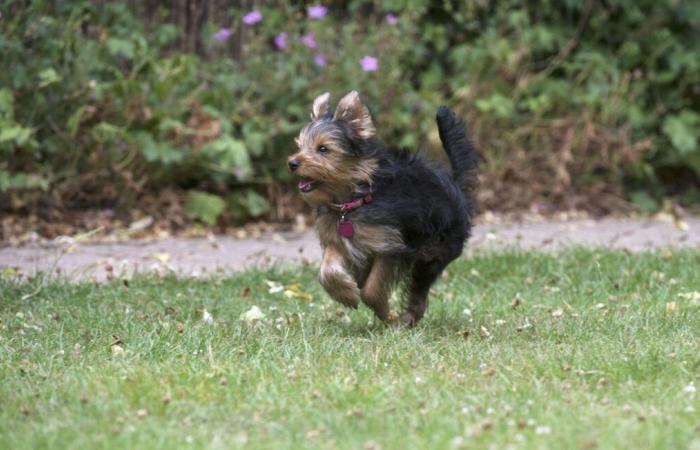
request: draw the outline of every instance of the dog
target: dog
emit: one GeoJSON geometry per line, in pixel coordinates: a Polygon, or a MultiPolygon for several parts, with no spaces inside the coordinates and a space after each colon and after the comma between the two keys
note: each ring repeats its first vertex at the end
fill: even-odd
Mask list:
{"type": "Polygon", "coordinates": [[[438,108],[436,117],[439,136],[452,167],[442,167],[421,155],[389,148],[375,137],[375,128],[369,111],[355,90],[341,99],[333,113],[330,108],[330,93],[325,93],[314,99],[310,121],[295,139],[298,149],[287,161],[289,170],[300,178],[298,188],[304,200],[316,210],[316,226],[323,252],[319,280],[326,292],[339,303],[354,309],[364,302],[383,323],[411,327],[418,323],[427,311],[429,289],[448,264],[460,255],[471,233],[475,204],[474,195],[480,158],[469,138],[463,122],[445,106],[438,108]],[[400,315],[391,310],[389,301],[393,290],[402,284],[404,289],[404,306],[400,315]]]}

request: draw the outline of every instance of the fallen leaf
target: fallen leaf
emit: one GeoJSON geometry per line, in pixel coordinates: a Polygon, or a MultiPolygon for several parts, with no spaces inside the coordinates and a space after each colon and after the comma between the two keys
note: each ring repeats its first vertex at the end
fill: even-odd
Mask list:
{"type": "Polygon", "coordinates": [[[266,316],[258,306],[253,305],[250,309],[241,315],[240,319],[250,324],[254,324],[263,320],[266,316]]]}
{"type": "Polygon", "coordinates": [[[268,293],[273,294],[281,292],[283,292],[284,288],[284,286],[274,281],[269,280],[265,280],[265,282],[268,286],[268,293]]]}
{"type": "Polygon", "coordinates": [[[172,255],[168,252],[158,252],[151,255],[151,258],[162,263],[166,263],[170,260],[171,256],[172,255]]]}
{"type": "Polygon", "coordinates": [[[687,292],[679,293],[678,295],[681,299],[688,300],[690,305],[695,306],[700,306],[700,292],[696,291],[691,291],[693,292],[687,292]]]}
{"type": "Polygon", "coordinates": [[[673,313],[677,311],[677,303],[675,302],[667,302],[666,305],[666,312],[669,313],[673,313]]]}
{"type": "Polygon", "coordinates": [[[487,338],[491,336],[490,332],[489,331],[486,327],[482,326],[481,325],[479,333],[482,338],[487,338]]]}
{"type": "Polygon", "coordinates": [[[674,216],[666,212],[659,212],[653,216],[653,219],[660,222],[671,223],[674,221],[674,216]]]}
{"type": "Polygon", "coordinates": [[[563,309],[559,308],[557,308],[551,312],[551,315],[556,318],[561,317],[563,314],[563,309]]]}
{"type": "Polygon", "coordinates": [[[678,229],[682,231],[686,231],[689,229],[689,225],[687,222],[680,219],[677,219],[673,221],[674,226],[678,229]]]}
{"type": "Polygon", "coordinates": [[[381,446],[377,443],[374,441],[367,441],[364,445],[364,449],[367,450],[381,450],[381,446]]]}
{"type": "Polygon", "coordinates": [[[520,298],[519,295],[520,294],[516,294],[511,303],[511,308],[514,310],[518,308],[521,304],[522,303],[520,298]]]}
{"type": "Polygon", "coordinates": [[[271,238],[273,242],[275,242],[279,244],[285,244],[287,241],[283,236],[278,233],[273,233],[271,238]]]}
{"type": "Polygon", "coordinates": [[[522,324],[516,327],[516,331],[521,332],[526,330],[532,328],[532,324],[530,323],[528,319],[526,319],[526,321],[522,324]]]}
{"type": "Polygon", "coordinates": [[[109,346],[109,349],[113,356],[124,356],[125,352],[124,348],[123,347],[123,343],[119,337],[113,334],[112,339],[112,340],[109,346]]]}
{"type": "Polygon", "coordinates": [[[124,348],[122,346],[118,345],[115,344],[110,347],[110,350],[113,355],[116,356],[120,357],[124,356],[125,352],[124,348]]]}
{"type": "Polygon", "coordinates": [[[152,225],[154,221],[154,218],[150,216],[147,216],[143,218],[131,223],[129,226],[129,231],[133,231],[132,232],[144,230],[152,225]]]}
{"type": "Polygon", "coordinates": [[[321,430],[317,429],[311,429],[313,430],[309,430],[306,434],[306,438],[309,439],[313,439],[317,437],[321,434],[321,430]]]}
{"type": "Polygon", "coordinates": [[[288,285],[285,290],[283,294],[286,298],[293,299],[297,299],[308,302],[312,300],[312,295],[307,292],[302,290],[300,285],[297,283],[293,283],[295,284],[288,285]]]}

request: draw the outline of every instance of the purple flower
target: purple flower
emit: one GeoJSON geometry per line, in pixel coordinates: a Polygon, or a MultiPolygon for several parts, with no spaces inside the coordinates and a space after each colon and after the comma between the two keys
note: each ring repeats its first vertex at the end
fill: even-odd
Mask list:
{"type": "Polygon", "coordinates": [[[314,56],[314,62],[317,66],[322,67],[326,66],[326,60],[324,56],[324,55],[319,53],[314,56]]]}
{"type": "Polygon", "coordinates": [[[396,25],[398,22],[398,17],[393,14],[390,13],[385,16],[385,18],[386,22],[391,25],[396,25]]]}
{"type": "Polygon", "coordinates": [[[378,70],[378,59],[372,56],[366,55],[360,59],[360,64],[363,71],[368,72],[373,72],[378,70]]]}
{"type": "Polygon", "coordinates": [[[318,45],[315,39],[315,32],[311,32],[307,34],[300,37],[300,41],[301,43],[309,48],[314,49],[318,47],[318,45]]]}
{"type": "Polygon", "coordinates": [[[263,19],[263,16],[261,12],[257,10],[253,10],[245,15],[242,20],[242,22],[246,25],[253,25],[259,22],[263,19]]]}
{"type": "Polygon", "coordinates": [[[286,32],[280,32],[274,39],[274,43],[277,48],[281,50],[286,49],[288,45],[287,42],[288,33],[286,32]]]}
{"type": "Polygon", "coordinates": [[[215,40],[219,42],[223,42],[225,41],[231,36],[232,32],[229,28],[221,28],[213,36],[215,40]]]}
{"type": "Polygon", "coordinates": [[[322,5],[315,5],[313,6],[309,6],[307,9],[307,14],[310,19],[314,19],[316,20],[321,19],[326,16],[327,11],[327,7],[326,7],[322,5]]]}

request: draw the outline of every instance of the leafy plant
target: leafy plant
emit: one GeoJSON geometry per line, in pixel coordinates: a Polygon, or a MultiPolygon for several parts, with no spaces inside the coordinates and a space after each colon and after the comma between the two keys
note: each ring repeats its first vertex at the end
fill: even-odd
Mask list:
{"type": "Polygon", "coordinates": [[[692,2],[633,0],[569,2],[559,5],[544,0],[465,3],[396,0],[379,4],[363,0],[329,6],[319,17],[311,17],[309,11],[289,2],[261,6],[257,17],[238,7],[201,11],[195,34],[188,34],[176,19],[129,3],[80,0],[71,2],[5,2],[0,27],[0,51],[5,69],[0,76],[0,208],[34,210],[50,195],[65,207],[109,206],[124,212],[140,206],[142,197],[165,188],[218,193],[230,207],[218,212],[239,221],[282,210],[268,205],[278,199],[263,196],[269,184],[284,185],[291,181],[284,164],[314,96],[330,89],[336,98],[351,89],[358,89],[374,115],[381,138],[397,146],[440,152],[433,119],[435,108],[445,102],[467,117],[475,139],[486,156],[480,202],[484,208],[518,209],[541,203],[606,211],[626,205],[631,193],[648,206],[670,192],[698,189],[700,182],[700,91],[700,5],[692,2]]]}
{"type": "Polygon", "coordinates": [[[210,225],[215,224],[218,218],[225,208],[225,201],[219,196],[203,192],[193,190],[188,193],[184,208],[186,215],[190,218],[195,219],[199,219],[210,225]]]}

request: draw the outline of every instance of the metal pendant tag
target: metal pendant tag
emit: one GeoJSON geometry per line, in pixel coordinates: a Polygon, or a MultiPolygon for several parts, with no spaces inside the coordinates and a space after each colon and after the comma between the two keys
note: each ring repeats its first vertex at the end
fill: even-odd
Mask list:
{"type": "Polygon", "coordinates": [[[338,225],[338,231],[340,235],[346,238],[351,238],[354,234],[354,229],[353,225],[351,221],[347,220],[343,217],[340,221],[338,225]]]}

